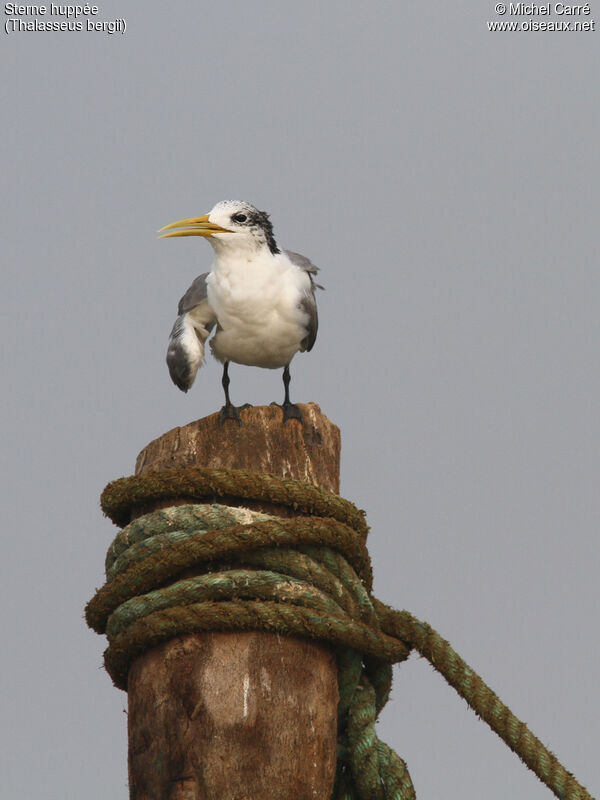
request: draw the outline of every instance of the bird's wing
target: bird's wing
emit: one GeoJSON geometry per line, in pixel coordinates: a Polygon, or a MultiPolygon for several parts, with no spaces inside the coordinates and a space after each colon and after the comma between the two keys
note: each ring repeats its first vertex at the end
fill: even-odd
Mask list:
{"type": "MultiPolygon", "coordinates": [[[[292,263],[304,270],[312,276],[318,274],[319,268],[310,261],[310,259],[296,252],[285,250],[285,253],[292,263]]],[[[323,288],[320,285],[319,288],[323,288]]]]}
{"type": "Polygon", "coordinates": [[[306,272],[310,280],[310,287],[304,291],[300,304],[302,308],[308,315],[307,333],[301,344],[301,351],[310,351],[314,345],[317,336],[318,324],[318,316],[315,295],[315,288],[323,289],[324,287],[316,283],[313,277],[318,273],[319,268],[315,265],[306,257],[298,253],[286,250],[285,253],[293,264],[306,272]]]}
{"type": "Polygon", "coordinates": [[[204,359],[204,344],[217,320],[216,316],[207,298],[206,278],[209,273],[204,273],[195,279],[179,302],[178,315],[170,335],[166,361],[172,381],[183,391],[187,391],[193,384],[197,371],[204,359]]]}
{"type": "Polygon", "coordinates": [[[203,273],[194,280],[179,302],[178,309],[178,314],[181,315],[189,311],[195,307],[207,301],[207,288],[206,279],[209,273],[203,273]]]}

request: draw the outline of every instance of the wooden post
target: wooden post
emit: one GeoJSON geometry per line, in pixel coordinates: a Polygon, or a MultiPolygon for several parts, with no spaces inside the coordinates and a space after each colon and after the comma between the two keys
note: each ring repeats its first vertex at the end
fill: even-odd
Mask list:
{"type": "MultiPolygon", "coordinates": [[[[187,634],[159,645],[136,660],[130,669],[128,683],[129,774],[130,800],[329,800],[335,776],[338,690],[335,658],[329,648],[313,641],[261,632],[187,634]]],[[[304,423],[292,420],[283,425],[281,408],[257,407],[242,411],[242,426],[228,420],[221,427],[216,414],[171,431],[148,445],[137,458],[136,475],[170,466],[194,465],[215,468],[243,468],[297,479],[339,492],[340,430],[322,414],[317,404],[301,405],[304,423]]],[[[285,516],[290,514],[286,508],[248,502],[244,506],[285,516]]]]}

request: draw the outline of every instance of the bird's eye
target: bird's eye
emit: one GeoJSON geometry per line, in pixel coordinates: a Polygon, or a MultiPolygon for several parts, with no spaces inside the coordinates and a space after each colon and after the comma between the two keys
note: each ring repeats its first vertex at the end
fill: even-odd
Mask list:
{"type": "Polygon", "coordinates": [[[244,213],[241,213],[233,215],[232,220],[239,223],[244,223],[247,219],[247,215],[243,214],[244,213]]]}

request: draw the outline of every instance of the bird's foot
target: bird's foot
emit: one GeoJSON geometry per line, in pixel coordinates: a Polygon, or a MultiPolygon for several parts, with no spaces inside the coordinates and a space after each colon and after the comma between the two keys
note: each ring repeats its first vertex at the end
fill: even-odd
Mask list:
{"type": "Polygon", "coordinates": [[[251,404],[245,404],[239,407],[235,407],[232,403],[227,403],[220,409],[219,420],[221,426],[226,420],[231,419],[236,421],[241,426],[241,420],[239,412],[244,409],[252,407],[251,404]]]}
{"type": "Polygon", "coordinates": [[[296,404],[289,402],[284,402],[283,404],[279,404],[275,402],[270,404],[281,408],[283,412],[283,421],[284,423],[291,419],[296,419],[303,423],[303,418],[300,409],[296,404]]]}

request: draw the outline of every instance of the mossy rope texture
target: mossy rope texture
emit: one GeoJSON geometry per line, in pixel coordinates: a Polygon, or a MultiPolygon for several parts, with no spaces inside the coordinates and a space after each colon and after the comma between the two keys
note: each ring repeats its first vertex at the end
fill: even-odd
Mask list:
{"type": "Polygon", "coordinates": [[[100,502],[104,513],[122,528],[108,550],[106,562],[107,582],[86,606],[86,621],[96,632],[108,634],[105,666],[117,688],[126,689],[129,666],[143,651],[180,634],[192,632],[262,630],[329,642],[337,657],[339,686],[337,775],[331,800],[408,800],[416,795],[405,763],[375,735],[375,720],[387,701],[391,687],[391,665],[407,659],[413,648],[423,656],[560,800],[592,800],[591,796],[435,630],[409,613],[392,609],[372,596],[372,574],[366,543],[368,528],[363,513],[347,500],[317,487],[294,480],[248,471],[188,467],[165,469],[114,481],[105,488],[100,502]],[[297,516],[283,518],[226,505],[227,500],[267,502],[291,508],[297,516]],[[133,512],[154,503],[180,502],[183,497],[190,503],[153,511],[129,522],[133,512]],[[198,576],[177,579],[183,571],[195,567],[198,576]]]}

